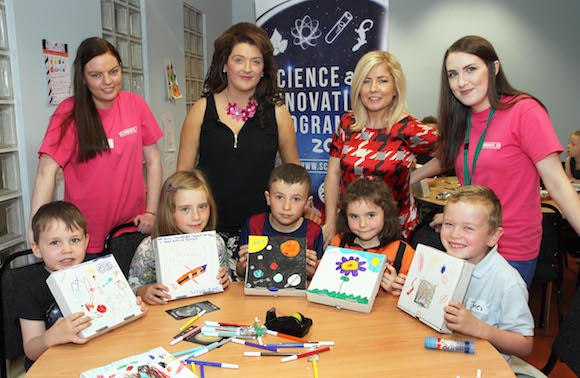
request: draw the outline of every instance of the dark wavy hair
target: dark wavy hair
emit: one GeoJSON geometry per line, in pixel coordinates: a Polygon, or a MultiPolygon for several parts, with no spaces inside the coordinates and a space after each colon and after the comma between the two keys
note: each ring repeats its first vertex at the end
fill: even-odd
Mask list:
{"type": "Polygon", "coordinates": [[[92,37],[84,40],[79,46],[73,66],[74,70],[74,104],[73,108],[62,123],[60,137],[58,143],[60,144],[73,121],[76,127],[78,144],[77,159],[80,162],[85,162],[92,159],[106,151],[110,150],[106,134],[101,121],[97,108],[90,91],[85,82],[84,75],[84,68],[87,63],[95,57],[108,53],[112,54],[117,60],[121,68],[122,62],[119,54],[115,47],[107,41],[101,38],[96,37],[92,37]]]}
{"type": "Polygon", "coordinates": [[[263,75],[258,84],[252,97],[258,102],[257,114],[262,126],[268,121],[264,104],[268,103],[278,105],[284,104],[283,90],[277,86],[277,65],[273,57],[273,47],[265,30],[251,23],[243,22],[232,26],[216,39],[214,43],[214,52],[211,65],[206,76],[203,87],[203,96],[206,97],[211,94],[223,91],[228,86],[228,80],[227,76],[223,71],[223,67],[227,62],[230,55],[235,45],[242,43],[247,43],[257,47],[260,51],[262,55],[264,64],[263,75]]]}
{"type": "Polygon", "coordinates": [[[360,178],[348,185],[345,193],[342,197],[341,208],[338,216],[337,227],[338,232],[344,232],[343,240],[352,245],[356,236],[350,229],[348,225],[347,210],[349,204],[358,201],[366,201],[374,204],[380,207],[384,213],[384,224],[382,229],[378,236],[381,247],[401,238],[401,232],[398,221],[399,211],[391,190],[380,177],[371,176],[363,178],[360,178]]]}
{"type": "Polygon", "coordinates": [[[441,71],[441,80],[439,110],[439,125],[438,129],[439,135],[440,157],[442,164],[446,167],[450,167],[454,164],[460,149],[465,140],[467,118],[469,107],[460,102],[453,94],[449,85],[446,63],[449,54],[456,52],[461,52],[475,55],[484,61],[488,70],[488,84],[487,95],[492,107],[499,110],[508,109],[523,99],[530,98],[535,99],[545,110],[545,106],[537,98],[513,88],[508,81],[501,65],[496,76],[494,62],[499,60],[497,54],[490,42],[480,36],[466,36],[453,43],[446,51],[443,60],[441,71]],[[499,102],[498,93],[503,95],[516,96],[508,102],[499,102]]]}

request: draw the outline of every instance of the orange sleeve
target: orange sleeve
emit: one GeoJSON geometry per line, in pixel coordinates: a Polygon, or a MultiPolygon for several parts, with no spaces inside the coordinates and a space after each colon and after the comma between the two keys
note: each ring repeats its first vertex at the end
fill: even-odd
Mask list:
{"type": "Polygon", "coordinates": [[[336,234],[331,241],[330,246],[340,247],[341,236],[340,234],[336,234]]]}

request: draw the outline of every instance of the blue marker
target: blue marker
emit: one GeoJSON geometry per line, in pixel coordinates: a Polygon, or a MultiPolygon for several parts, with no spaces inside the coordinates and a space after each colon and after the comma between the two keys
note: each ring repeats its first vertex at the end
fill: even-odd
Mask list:
{"type": "Polygon", "coordinates": [[[470,341],[464,341],[431,337],[425,337],[425,348],[429,349],[451,351],[463,353],[474,354],[475,352],[475,343],[470,341]]]}

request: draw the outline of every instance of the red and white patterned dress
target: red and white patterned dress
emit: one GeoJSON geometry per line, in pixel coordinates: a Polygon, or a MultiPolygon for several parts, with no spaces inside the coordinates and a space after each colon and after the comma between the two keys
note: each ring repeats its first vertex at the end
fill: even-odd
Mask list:
{"type": "Polygon", "coordinates": [[[349,112],[342,117],[340,124],[335,133],[330,148],[330,156],[339,158],[341,170],[340,191],[341,198],[345,191],[346,185],[360,177],[367,177],[372,175],[382,177],[384,181],[391,189],[400,211],[399,220],[405,238],[409,238],[418,222],[416,208],[409,189],[410,169],[417,154],[430,154],[434,151],[437,138],[436,131],[429,127],[424,125],[411,116],[407,116],[393,125],[390,131],[386,129],[373,129],[364,127],[359,131],[350,131],[348,127],[355,122],[353,113],[349,112]]]}

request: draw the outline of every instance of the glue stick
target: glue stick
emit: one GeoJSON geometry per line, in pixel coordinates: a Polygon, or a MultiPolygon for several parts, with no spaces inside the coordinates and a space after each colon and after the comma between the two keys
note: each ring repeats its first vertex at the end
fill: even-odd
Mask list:
{"type": "Polygon", "coordinates": [[[425,348],[430,349],[443,350],[447,351],[451,351],[463,353],[474,354],[475,352],[475,343],[470,341],[464,341],[431,337],[425,337],[425,348]]]}

